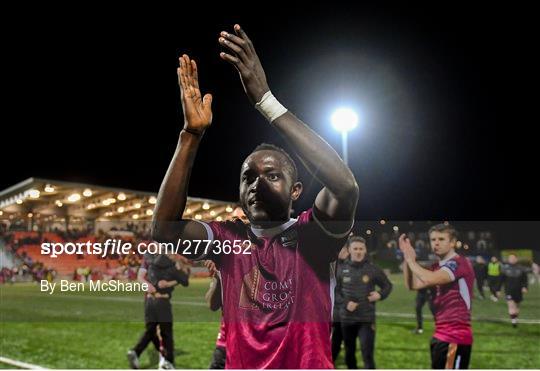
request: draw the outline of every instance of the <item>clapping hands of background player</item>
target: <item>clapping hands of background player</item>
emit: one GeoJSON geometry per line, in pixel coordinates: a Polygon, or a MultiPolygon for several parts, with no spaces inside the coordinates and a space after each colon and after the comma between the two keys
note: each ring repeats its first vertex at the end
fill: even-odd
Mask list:
{"type": "Polygon", "coordinates": [[[253,43],[237,23],[234,27],[235,34],[237,35],[222,31],[218,40],[221,45],[227,48],[234,53],[230,54],[223,52],[220,53],[220,57],[233,65],[238,71],[245,91],[251,103],[254,104],[260,101],[264,94],[270,90],[268,86],[264,70],[254,48],[253,43]]]}
{"type": "Polygon", "coordinates": [[[410,240],[406,237],[406,234],[402,234],[399,238],[399,247],[401,251],[402,251],[404,256],[404,260],[408,262],[411,261],[415,261],[416,259],[416,253],[414,249],[411,244],[410,240]]]}

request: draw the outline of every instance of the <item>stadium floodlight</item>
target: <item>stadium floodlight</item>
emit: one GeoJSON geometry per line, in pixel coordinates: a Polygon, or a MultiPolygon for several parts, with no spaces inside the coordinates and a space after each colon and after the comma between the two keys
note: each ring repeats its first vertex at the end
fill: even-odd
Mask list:
{"type": "Polygon", "coordinates": [[[347,132],[352,130],[357,127],[358,121],[358,115],[352,109],[348,108],[339,108],[332,114],[331,119],[332,124],[335,129],[340,132],[347,132]]]}
{"type": "Polygon", "coordinates": [[[342,157],[345,164],[348,164],[348,159],[347,142],[348,132],[354,129],[358,124],[358,116],[355,111],[349,108],[343,107],[335,110],[331,117],[331,123],[335,130],[341,132],[342,138],[342,157]]]}

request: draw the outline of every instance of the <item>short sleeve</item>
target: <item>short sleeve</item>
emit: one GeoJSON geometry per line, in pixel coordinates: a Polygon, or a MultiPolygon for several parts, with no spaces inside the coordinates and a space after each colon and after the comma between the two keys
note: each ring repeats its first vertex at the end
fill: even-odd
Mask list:
{"type": "Polygon", "coordinates": [[[209,222],[195,221],[200,224],[205,228],[207,235],[206,240],[210,240],[210,247],[207,252],[200,255],[191,260],[197,261],[204,260],[215,260],[216,258],[215,254],[212,253],[213,249],[211,248],[214,241],[222,241],[222,235],[223,235],[222,231],[224,222],[219,222],[213,221],[209,222]]]}
{"type": "Polygon", "coordinates": [[[467,262],[460,259],[451,259],[444,263],[443,266],[440,268],[448,272],[452,280],[455,281],[466,276],[467,270],[467,262]]]}
{"type": "Polygon", "coordinates": [[[235,254],[227,254],[220,253],[221,249],[219,246],[222,246],[225,241],[229,241],[229,244],[233,244],[236,241],[244,241],[247,237],[245,229],[246,227],[244,223],[238,219],[234,219],[236,220],[217,222],[218,221],[204,222],[197,221],[204,226],[207,232],[207,240],[210,241],[207,249],[206,250],[206,242],[204,252],[191,260],[199,261],[200,260],[212,260],[219,269],[223,264],[225,259],[231,259],[235,254]]]}

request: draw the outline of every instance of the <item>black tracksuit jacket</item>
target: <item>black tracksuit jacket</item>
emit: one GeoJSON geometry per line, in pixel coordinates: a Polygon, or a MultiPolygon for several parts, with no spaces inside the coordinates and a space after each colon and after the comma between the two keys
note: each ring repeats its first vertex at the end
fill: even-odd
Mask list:
{"type": "Polygon", "coordinates": [[[353,262],[348,259],[342,264],[338,264],[337,275],[336,296],[340,296],[342,303],[340,309],[340,320],[343,322],[375,322],[375,302],[369,302],[367,298],[370,292],[375,291],[379,291],[382,301],[389,295],[392,289],[392,284],[382,270],[366,258],[361,262],[353,262]],[[345,308],[350,300],[359,304],[355,311],[350,312],[345,308]],[[377,286],[380,290],[375,290],[377,286]]]}

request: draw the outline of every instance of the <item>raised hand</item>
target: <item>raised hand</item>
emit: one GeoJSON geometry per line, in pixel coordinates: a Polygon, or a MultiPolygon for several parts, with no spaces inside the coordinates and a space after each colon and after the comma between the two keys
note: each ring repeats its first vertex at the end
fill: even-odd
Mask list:
{"type": "Polygon", "coordinates": [[[408,262],[411,261],[415,261],[416,259],[416,253],[414,249],[411,244],[410,240],[406,237],[406,234],[402,234],[399,238],[399,247],[402,252],[403,252],[404,256],[404,260],[408,262]]]}
{"type": "Polygon", "coordinates": [[[190,59],[188,55],[184,54],[179,60],[180,66],[177,70],[178,77],[181,93],[181,101],[184,114],[184,129],[201,134],[211,125],[212,119],[212,113],[211,108],[212,98],[212,94],[207,94],[202,97],[199,87],[197,66],[195,61],[190,59]]]}
{"type": "Polygon", "coordinates": [[[268,86],[264,70],[254,48],[253,43],[237,23],[234,27],[236,35],[222,31],[218,40],[221,45],[229,49],[232,53],[221,52],[220,57],[224,60],[232,64],[238,71],[245,91],[249,99],[252,104],[258,103],[266,92],[270,90],[268,86]]]}

